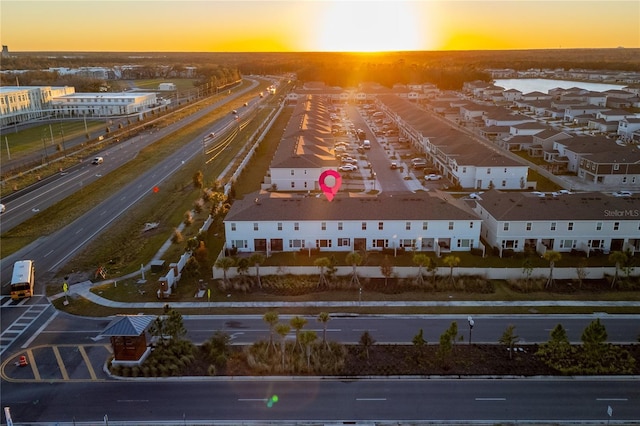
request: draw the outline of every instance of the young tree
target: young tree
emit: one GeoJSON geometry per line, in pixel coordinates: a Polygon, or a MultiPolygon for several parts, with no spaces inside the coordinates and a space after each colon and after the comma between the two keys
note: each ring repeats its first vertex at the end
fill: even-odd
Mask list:
{"type": "Polygon", "coordinates": [[[249,261],[250,264],[254,265],[256,273],[256,279],[258,286],[258,288],[262,288],[259,268],[261,264],[265,263],[265,256],[259,253],[255,253],[250,256],[249,261]]]}
{"type": "Polygon", "coordinates": [[[584,330],[581,337],[585,351],[589,354],[594,355],[600,353],[603,348],[608,336],[605,327],[600,322],[599,318],[590,323],[584,330]]]}
{"type": "Polygon", "coordinates": [[[229,281],[227,275],[227,271],[232,267],[235,265],[235,260],[233,258],[229,257],[223,257],[218,259],[215,263],[215,267],[223,270],[223,282],[225,285],[229,285],[229,281]]]}
{"type": "Polygon", "coordinates": [[[587,277],[589,273],[586,268],[587,267],[587,263],[586,259],[580,259],[577,266],[576,267],[576,273],[578,280],[579,284],[579,288],[582,288],[583,282],[587,277]]]}
{"type": "Polygon", "coordinates": [[[275,326],[275,331],[280,337],[281,350],[282,358],[282,368],[285,369],[285,357],[286,341],[286,337],[292,328],[287,324],[280,323],[275,326]]]}
{"type": "Polygon", "coordinates": [[[614,251],[609,255],[608,260],[615,265],[615,274],[613,279],[611,283],[611,288],[614,288],[619,276],[619,271],[623,265],[625,265],[628,260],[627,254],[621,251],[614,251]]]}
{"type": "Polygon", "coordinates": [[[420,328],[418,334],[416,334],[412,339],[412,343],[417,349],[421,356],[423,349],[427,344],[427,341],[424,339],[423,334],[423,330],[424,329],[420,328]]]}
{"type": "Polygon", "coordinates": [[[290,325],[295,331],[295,338],[296,336],[295,347],[296,347],[300,345],[299,338],[300,330],[307,324],[307,320],[304,318],[300,316],[295,316],[290,319],[290,325]]]}
{"type": "Polygon", "coordinates": [[[385,255],[382,261],[380,266],[381,274],[384,276],[385,280],[385,287],[386,287],[388,283],[388,278],[392,277],[393,271],[393,265],[387,255],[385,255]]]}
{"type": "Polygon", "coordinates": [[[273,340],[273,335],[275,330],[275,326],[279,323],[279,314],[275,311],[269,311],[264,314],[263,319],[269,326],[269,342],[268,349],[274,345],[273,340]]]}
{"type": "Polygon", "coordinates": [[[422,286],[424,285],[423,268],[430,264],[431,258],[425,254],[421,253],[413,255],[412,259],[413,263],[418,266],[418,273],[416,277],[416,281],[417,285],[422,286]]]}
{"type": "Polygon", "coordinates": [[[450,270],[450,275],[449,277],[452,284],[454,282],[453,275],[453,269],[460,264],[461,259],[457,256],[451,255],[447,256],[443,258],[443,263],[448,266],[449,266],[450,270]]]}
{"type": "Polygon", "coordinates": [[[520,337],[515,334],[515,325],[509,325],[506,329],[503,334],[499,340],[499,342],[507,347],[509,352],[509,359],[511,359],[514,351],[514,347],[520,337]]]}
{"type": "Polygon", "coordinates": [[[553,276],[553,270],[556,262],[558,262],[562,257],[560,253],[552,250],[548,250],[543,254],[543,258],[549,262],[549,276],[545,286],[545,288],[552,286],[554,281],[553,276]]]}
{"type": "Polygon", "coordinates": [[[201,171],[197,171],[193,176],[193,184],[195,188],[202,188],[204,185],[204,176],[202,172],[201,171]]]}
{"type": "Polygon", "coordinates": [[[452,350],[452,340],[449,328],[439,337],[439,346],[437,352],[437,357],[441,363],[444,367],[448,366],[449,355],[451,354],[452,350]]]}
{"type": "Polygon", "coordinates": [[[353,270],[351,279],[350,283],[353,285],[358,286],[360,285],[359,279],[357,273],[357,267],[362,263],[362,258],[360,254],[354,251],[348,254],[345,259],[346,263],[352,265],[353,270]]]}
{"type": "Polygon", "coordinates": [[[525,285],[527,289],[528,289],[531,277],[533,270],[533,265],[531,260],[528,256],[523,262],[522,264],[522,268],[523,274],[524,274],[526,279],[526,283],[525,285]]]}
{"type": "Polygon", "coordinates": [[[304,346],[307,362],[307,367],[309,370],[310,366],[311,350],[313,344],[317,338],[316,332],[311,330],[306,330],[301,332],[299,337],[300,343],[304,346]]]}
{"type": "Polygon", "coordinates": [[[447,331],[450,337],[452,344],[452,351],[455,347],[455,344],[459,337],[458,330],[457,322],[453,321],[447,331]]]}
{"type": "Polygon", "coordinates": [[[361,336],[359,341],[365,352],[366,359],[369,360],[369,350],[375,343],[376,342],[368,331],[365,331],[361,336]]]}
{"type": "Polygon", "coordinates": [[[326,312],[322,312],[318,315],[317,320],[318,322],[322,323],[323,327],[323,332],[322,343],[326,346],[328,347],[328,343],[326,339],[327,325],[330,319],[330,314],[326,312]]]}
{"type": "Polygon", "coordinates": [[[317,286],[322,288],[328,285],[327,278],[325,274],[325,269],[331,266],[330,258],[325,257],[321,257],[314,260],[314,265],[320,269],[320,274],[319,281],[317,286]]]}

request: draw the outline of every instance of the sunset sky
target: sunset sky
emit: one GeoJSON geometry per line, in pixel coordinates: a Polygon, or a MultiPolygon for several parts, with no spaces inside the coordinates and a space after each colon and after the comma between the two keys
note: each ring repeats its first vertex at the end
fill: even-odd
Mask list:
{"type": "Polygon", "coordinates": [[[640,48],[640,0],[611,1],[433,0],[406,1],[392,0],[367,1],[327,0],[268,0],[238,1],[202,0],[197,1],[163,0],[72,0],[68,1],[2,0],[0,4],[0,41],[12,51],[143,51],[225,52],[450,50],[594,48],[640,48]]]}

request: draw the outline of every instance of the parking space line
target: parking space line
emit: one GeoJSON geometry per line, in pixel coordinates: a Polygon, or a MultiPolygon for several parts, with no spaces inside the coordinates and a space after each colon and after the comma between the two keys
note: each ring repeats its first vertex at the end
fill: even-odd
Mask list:
{"type": "Polygon", "coordinates": [[[63,361],[58,348],[57,346],[53,346],[52,349],[59,366],[62,376],[63,380],[69,380],[69,377],[67,372],[63,361]]]}
{"type": "Polygon", "coordinates": [[[78,346],[79,351],[86,364],[89,373],[92,380],[97,380],[97,377],[91,363],[89,358],[85,350],[84,346],[80,345],[81,346],[78,346]]]}
{"type": "Polygon", "coordinates": [[[34,377],[35,381],[40,381],[41,379],[38,369],[36,365],[35,360],[33,353],[31,349],[27,349],[26,353],[29,360],[29,363],[31,367],[34,377]]]}

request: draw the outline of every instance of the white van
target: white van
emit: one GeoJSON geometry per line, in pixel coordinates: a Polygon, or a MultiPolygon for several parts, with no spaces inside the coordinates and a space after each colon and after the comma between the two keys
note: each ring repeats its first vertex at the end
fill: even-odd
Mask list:
{"type": "Polygon", "coordinates": [[[363,142],[363,145],[362,145],[364,149],[370,149],[371,147],[370,141],[365,139],[363,142]]]}
{"type": "Polygon", "coordinates": [[[104,160],[103,157],[96,157],[92,160],[92,164],[97,165],[102,164],[104,160]]]}

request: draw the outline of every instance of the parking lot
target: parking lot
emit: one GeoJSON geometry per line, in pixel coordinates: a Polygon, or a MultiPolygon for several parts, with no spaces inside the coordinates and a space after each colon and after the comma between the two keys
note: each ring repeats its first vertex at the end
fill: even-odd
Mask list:
{"type": "Polygon", "coordinates": [[[46,345],[29,348],[15,354],[5,359],[0,367],[0,374],[4,380],[15,382],[50,382],[73,381],[101,381],[109,378],[103,370],[104,365],[111,354],[110,344],[101,343],[99,344],[71,345],[46,345]]]}

